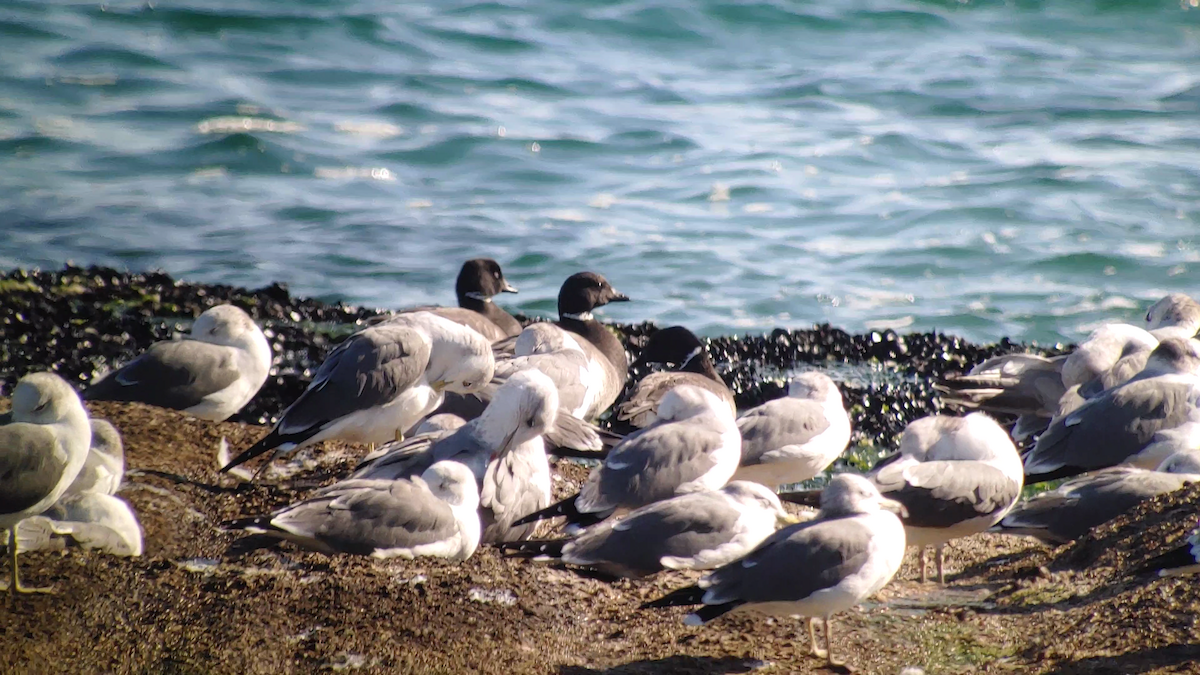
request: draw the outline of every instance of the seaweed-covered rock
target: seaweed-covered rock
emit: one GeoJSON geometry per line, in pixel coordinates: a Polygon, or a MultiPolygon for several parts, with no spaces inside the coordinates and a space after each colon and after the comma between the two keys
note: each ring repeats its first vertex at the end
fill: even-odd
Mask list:
{"type": "MultiPolygon", "coordinates": [[[[51,369],[80,386],[133,358],[152,343],[187,329],[192,319],[211,306],[229,302],[244,309],[263,326],[277,358],[263,390],[232,420],[268,424],[302,392],[333,345],[383,311],[293,297],[281,283],[255,290],[229,286],[183,282],[161,272],[132,273],[109,268],[68,266],[59,271],[13,270],[0,277],[0,395],[9,394],[17,379],[33,370],[51,369]]],[[[854,442],[890,447],[908,422],[943,408],[931,385],[934,378],[962,371],[990,356],[1032,348],[1006,339],[994,345],[978,345],[938,332],[900,335],[890,330],[853,335],[824,323],[807,330],[774,330],[768,334],[713,338],[706,341],[710,355],[743,409],[785,395],[784,380],[792,370],[852,364],[880,364],[904,376],[880,383],[845,381],[840,385],[855,428],[854,442]]],[[[659,328],[653,322],[610,325],[625,344],[632,365],[650,336],[659,328]]],[[[647,373],[631,368],[629,388],[647,373]]],[[[536,319],[518,316],[525,324],[536,319]]]]}

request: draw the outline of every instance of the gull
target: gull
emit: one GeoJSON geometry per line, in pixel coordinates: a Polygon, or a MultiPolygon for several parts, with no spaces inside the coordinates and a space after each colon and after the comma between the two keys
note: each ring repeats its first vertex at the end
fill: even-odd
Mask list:
{"type": "Polygon", "coordinates": [[[77,476],[87,457],[91,440],[91,428],[80,398],[61,377],[44,371],[24,376],[16,385],[12,398],[11,422],[0,427],[0,529],[7,530],[10,559],[9,593],[45,592],[49,589],[24,588],[20,583],[18,567],[17,525],[26,518],[41,514],[58,500],[77,476]]]}
{"type": "Polygon", "coordinates": [[[1032,536],[1050,545],[1059,545],[1074,540],[1098,526],[1126,512],[1147,499],[1178,490],[1187,484],[1200,481],[1200,455],[1178,452],[1165,460],[1158,470],[1148,470],[1130,466],[1111,467],[1073,478],[1054,490],[1041,493],[1016,505],[993,530],[1001,533],[1032,536]]]}
{"type": "Polygon", "coordinates": [[[507,312],[493,303],[492,298],[501,293],[517,293],[518,289],[507,281],[498,263],[491,258],[480,258],[465,261],[456,280],[457,307],[421,307],[409,311],[427,311],[473,329],[492,342],[520,334],[522,328],[519,322],[507,312]]]}
{"type": "MultiPolygon", "coordinates": [[[[939,583],[944,583],[944,547],[951,540],[983,532],[997,523],[1015,504],[1023,488],[1021,460],[1008,434],[985,413],[973,413],[962,418],[937,415],[916,420],[907,426],[901,438],[899,452],[880,461],[867,477],[883,495],[904,505],[908,513],[903,517],[908,545],[920,548],[922,583],[928,579],[924,553],[926,547],[935,547],[939,583]]],[[[810,504],[820,490],[780,494],[781,500],[810,504]]]]}
{"type": "Polygon", "coordinates": [[[901,567],[905,548],[905,530],[895,513],[904,511],[899,503],[881,496],[875,486],[860,476],[841,474],[833,478],[821,496],[819,515],[813,520],[778,530],[742,559],[729,563],[704,577],[696,585],[682,588],[647,604],[642,608],[703,604],[701,608],[684,618],[687,625],[700,625],[732,611],[774,616],[810,616],[808,624],[812,653],[834,664],[831,636],[832,616],[855,606],[884,587],[901,567]],[[812,617],[824,619],[826,650],[818,649],[812,617]]]}
{"type": "Polygon", "coordinates": [[[190,335],[182,339],[155,343],[134,360],[87,388],[82,396],[86,400],[135,401],[181,411],[199,418],[214,421],[227,419],[250,401],[263,385],[269,373],[272,361],[272,350],[262,331],[244,311],[231,305],[218,305],[203,312],[193,323],[190,335]]]}
{"type": "Polygon", "coordinates": [[[567,563],[591,568],[612,576],[639,578],[668,569],[713,569],[742,557],[775,531],[778,526],[795,523],[796,519],[786,513],[776,495],[760,484],[734,480],[719,490],[707,490],[688,493],[636,509],[620,519],[611,519],[592,526],[575,539],[534,540],[502,545],[504,550],[527,556],[557,558],[567,563]]]}
{"type": "Polygon", "coordinates": [[[617,420],[628,421],[636,428],[644,428],[655,421],[658,404],[666,393],[680,384],[692,384],[707,389],[722,399],[736,415],[736,407],[733,395],[717,371],[699,339],[689,330],[682,326],[673,326],[656,331],[650,337],[633,368],[653,363],[678,364],[677,370],[650,373],[641,380],[634,391],[617,409],[617,420]]]}
{"type": "Polygon", "coordinates": [[[1169,338],[1192,338],[1200,327],[1200,305],[1184,294],[1171,294],[1156,302],[1147,313],[1144,327],[1121,323],[1106,324],[1096,329],[1069,354],[1051,357],[1028,354],[1009,354],[991,358],[977,365],[966,375],[951,376],[934,385],[949,404],[965,408],[1021,416],[1013,430],[1015,439],[1024,440],[1043,432],[1053,417],[1065,415],[1082,403],[1085,399],[1125,382],[1141,370],[1151,352],[1161,340],[1169,338]]]}
{"type": "Polygon", "coordinates": [[[489,342],[475,331],[428,312],[417,312],[398,316],[352,335],[331,351],[302,395],[285,410],[271,432],[222,468],[222,473],[268,451],[287,452],[330,439],[376,444],[395,439],[441,404],[443,390],[470,393],[486,385],[493,375],[494,365],[489,342]]]}
{"type": "Polygon", "coordinates": [[[53,506],[42,514],[22,521],[17,528],[17,546],[21,551],[50,550],[68,544],[125,557],[135,557],[143,554],[143,532],[129,504],[117,497],[100,492],[80,492],[65,495],[53,506]]]}
{"type": "Polygon", "coordinates": [[[726,484],[735,471],[740,455],[740,438],[734,418],[728,407],[715,395],[705,389],[691,385],[680,385],[666,394],[659,405],[658,420],[647,428],[627,436],[610,451],[603,463],[591,473],[578,494],[514,522],[519,525],[557,516],[567,516],[569,525],[586,526],[614,515],[619,516],[631,510],[693,490],[718,489],[726,484]]]}
{"type": "Polygon", "coordinates": [[[746,412],[736,421],[742,437],[740,466],[734,476],[734,480],[752,480],[776,490],[781,485],[801,482],[817,476],[842,454],[850,440],[851,427],[849,418],[843,406],[841,394],[833,380],[820,372],[811,371],[796,376],[790,381],[787,397],[770,401],[746,412]]]}
{"type": "Polygon", "coordinates": [[[1167,338],[1153,350],[1142,373],[1130,381],[1083,402],[1077,409],[1055,419],[1024,458],[1026,483],[1032,484],[1138,460],[1136,456],[1152,444],[1157,433],[1179,427],[1194,419],[1200,395],[1200,354],[1191,340],[1167,338]]]}
{"type": "Polygon", "coordinates": [[[115,427],[105,419],[90,419],[91,439],[89,451],[83,466],[75,479],[66,490],[66,495],[94,492],[110,495],[115,494],[120,487],[124,477],[124,454],[121,436],[115,427]]]}
{"type": "MultiPolygon", "coordinates": [[[[479,545],[478,491],[471,470],[457,462],[445,461],[433,464],[421,476],[394,480],[372,479],[352,479],[339,482],[319,490],[307,499],[274,512],[269,516],[243,519],[227,524],[228,528],[285,540],[305,548],[328,554],[349,553],[384,559],[397,557],[410,559],[421,556],[442,557],[458,561],[468,559],[479,545]]],[[[234,543],[233,551],[241,552],[261,546],[260,539],[249,537],[234,543]]]]}
{"type": "Polygon", "coordinates": [[[517,519],[546,507],[551,500],[551,472],[541,436],[553,426],[559,413],[558,397],[553,382],[541,372],[534,370],[516,374],[500,387],[483,414],[453,432],[433,434],[384,446],[381,450],[392,448],[358,467],[351,477],[365,479],[393,479],[417,474],[436,461],[453,460],[469,467],[480,486],[480,506],[483,522],[482,542],[487,543],[525,539],[532,535],[536,525],[514,525],[517,519]]]}

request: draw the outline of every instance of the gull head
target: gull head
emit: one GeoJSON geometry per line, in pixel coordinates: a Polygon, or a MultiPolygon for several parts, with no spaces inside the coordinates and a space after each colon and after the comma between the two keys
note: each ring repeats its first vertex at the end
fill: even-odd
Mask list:
{"type": "Polygon", "coordinates": [[[1145,317],[1147,330],[1155,330],[1161,328],[1182,328],[1194,335],[1200,327],[1200,304],[1186,294],[1180,293],[1171,293],[1153,304],[1149,309],[1145,317]]]}
{"type": "Polygon", "coordinates": [[[12,421],[39,424],[79,423],[89,429],[89,444],[90,442],[90,427],[80,398],[67,382],[57,375],[49,372],[40,372],[27,375],[18,382],[12,396],[12,421]]]}
{"type": "Polygon", "coordinates": [[[502,430],[503,438],[494,449],[499,453],[543,434],[552,427],[558,414],[559,398],[555,383],[546,375],[534,368],[513,374],[494,394],[490,403],[480,418],[484,428],[502,430]]]}
{"type": "Polygon", "coordinates": [[[749,481],[738,480],[729,483],[721,489],[728,497],[741,506],[748,509],[755,509],[774,515],[777,526],[783,526],[800,522],[797,518],[788,513],[784,508],[776,493],[760,484],[749,481]]]}
{"type": "Polygon", "coordinates": [[[1177,474],[1200,474],[1200,451],[1192,450],[1194,451],[1183,451],[1174,453],[1166,458],[1155,470],[1159,472],[1177,474]]]}
{"type": "Polygon", "coordinates": [[[823,373],[815,371],[808,371],[794,376],[788,382],[788,396],[792,398],[812,400],[823,403],[831,403],[836,402],[838,406],[842,406],[842,400],[840,392],[833,380],[823,373]]]}
{"type": "Polygon", "coordinates": [[[471,394],[480,390],[490,382],[494,376],[495,362],[490,343],[482,335],[466,327],[460,327],[452,339],[442,340],[435,340],[431,350],[427,372],[428,381],[438,390],[446,390],[462,394],[471,394]]]}
{"type": "Polygon", "coordinates": [[[257,326],[248,314],[240,308],[227,304],[213,307],[202,313],[194,322],[191,329],[191,338],[197,340],[214,344],[238,347],[244,345],[247,335],[257,331],[257,326]]]}
{"type": "Polygon", "coordinates": [[[479,498],[479,489],[473,472],[465,465],[457,461],[445,460],[432,464],[421,476],[433,494],[453,507],[474,510],[478,508],[479,498]]]}
{"type": "Polygon", "coordinates": [[[833,477],[821,494],[820,505],[822,517],[868,514],[884,510],[890,511],[902,517],[907,515],[904,507],[900,503],[882,496],[874,484],[862,476],[843,473],[833,477]]]}

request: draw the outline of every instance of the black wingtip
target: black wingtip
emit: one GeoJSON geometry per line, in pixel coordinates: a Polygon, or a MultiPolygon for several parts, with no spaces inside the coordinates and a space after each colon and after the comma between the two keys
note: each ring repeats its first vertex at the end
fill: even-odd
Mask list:
{"type": "Polygon", "coordinates": [[[495,545],[506,554],[518,557],[531,558],[543,556],[555,558],[561,558],[564,547],[572,539],[544,539],[542,540],[531,540],[512,542],[501,542],[495,545]]]}
{"type": "Polygon", "coordinates": [[[793,492],[781,493],[777,496],[780,500],[805,506],[819,508],[822,490],[803,490],[793,492]]]}
{"type": "Polygon", "coordinates": [[[1197,565],[1200,561],[1193,555],[1190,542],[1151,559],[1131,572],[1135,576],[1149,574],[1172,569],[1197,565]]]}
{"type": "Polygon", "coordinates": [[[1046,473],[1032,474],[1026,474],[1024,478],[1024,485],[1028,486],[1059,479],[1073,477],[1081,474],[1086,473],[1087,469],[1069,466],[1065,466],[1046,473]]]}
{"type": "Polygon", "coordinates": [[[639,607],[642,609],[663,608],[677,606],[686,606],[702,604],[702,599],[705,591],[697,585],[693,585],[677,589],[656,599],[644,603],[639,607]]]}
{"type": "Polygon", "coordinates": [[[571,520],[581,515],[575,506],[575,501],[578,495],[574,495],[556,503],[546,508],[529,514],[513,522],[514,526],[524,525],[555,517],[564,516],[571,520]]]}
{"type": "Polygon", "coordinates": [[[588,459],[599,460],[605,460],[611,447],[605,447],[599,450],[585,450],[564,446],[555,446],[548,449],[548,453],[560,458],[588,459]]]}
{"type": "Polygon", "coordinates": [[[241,453],[227,464],[218,470],[219,473],[227,473],[232,469],[253,459],[265,453],[278,446],[279,442],[279,436],[274,429],[269,434],[241,453]]]}

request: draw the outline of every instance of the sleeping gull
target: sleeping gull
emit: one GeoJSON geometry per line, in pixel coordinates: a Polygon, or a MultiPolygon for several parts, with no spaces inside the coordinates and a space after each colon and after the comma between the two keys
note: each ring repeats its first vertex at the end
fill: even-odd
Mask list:
{"type": "Polygon", "coordinates": [[[124,452],[120,434],[112,424],[102,419],[90,419],[91,439],[89,451],[83,466],[66,491],[67,495],[88,492],[96,492],[111,495],[115,494],[120,487],[124,477],[124,452]]]}
{"type": "Polygon", "coordinates": [[[272,364],[272,350],[262,331],[244,311],[232,305],[218,305],[203,312],[193,323],[190,335],[183,339],[155,343],[136,359],[92,385],[82,393],[84,400],[135,401],[178,410],[206,420],[221,421],[234,414],[253,398],[265,382],[272,364]]]}
{"type": "MultiPolygon", "coordinates": [[[[926,547],[935,546],[939,582],[944,583],[944,547],[950,540],[983,532],[997,523],[1017,501],[1022,489],[1022,469],[1020,457],[1007,433],[985,413],[973,413],[965,417],[929,416],[910,423],[902,435],[899,452],[880,461],[868,476],[882,494],[903,504],[908,512],[903,519],[909,546],[919,547],[922,582],[928,579],[924,553],[926,547]]],[[[804,491],[779,495],[783,500],[809,504],[819,491],[804,491]]]]}
{"type": "Polygon", "coordinates": [[[18,524],[17,545],[23,551],[52,549],[65,545],[74,545],[120,556],[141,556],[143,551],[143,534],[139,523],[131,508],[124,500],[108,494],[93,492],[65,494],[56,504],[39,516],[30,517],[18,524]]]}
{"type": "Polygon", "coordinates": [[[401,315],[350,336],[327,355],[305,392],[285,410],[271,432],[221,469],[223,473],[267,451],[286,452],[329,439],[375,444],[397,438],[440,404],[444,389],[468,394],[484,386],[492,377],[494,364],[489,342],[473,330],[427,312],[401,315]]]}
{"type": "Polygon", "coordinates": [[[1054,490],[1041,493],[1018,504],[992,529],[1001,533],[1033,536],[1047,544],[1058,545],[1074,540],[1098,526],[1126,512],[1147,499],[1178,490],[1188,483],[1200,482],[1200,459],[1194,454],[1180,453],[1166,459],[1158,470],[1148,470],[1130,466],[1113,467],[1076,477],[1064,483],[1054,490]]]}
{"type": "Polygon", "coordinates": [[[935,385],[947,403],[968,409],[1020,415],[1012,434],[1018,440],[1025,440],[1043,432],[1053,417],[1067,414],[1088,398],[1126,381],[1142,369],[1150,353],[1160,341],[1171,337],[1190,338],[1200,329],[1200,305],[1185,294],[1171,294],[1156,302],[1147,313],[1145,328],[1122,323],[1105,324],[1095,330],[1069,354],[1051,357],[1028,354],[1010,354],[993,357],[977,365],[967,374],[948,377],[935,385]]]}
{"type": "Polygon", "coordinates": [[[539,371],[527,371],[515,375],[500,388],[483,414],[455,431],[391,444],[393,449],[358,467],[351,477],[363,479],[393,479],[418,474],[434,462],[452,460],[469,467],[480,486],[480,505],[484,526],[482,540],[485,544],[523,539],[532,535],[536,525],[515,526],[513,522],[550,504],[551,474],[541,435],[554,424],[559,410],[557,393],[551,380],[539,371]]]}
{"type": "Polygon", "coordinates": [[[666,394],[659,405],[658,420],[650,426],[628,436],[611,450],[601,466],[593,470],[577,495],[516,521],[518,525],[558,516],[567,516],[569,525],[584,526],[688,491],[720,488],[726,484],[735,471],[740,455],[740,438],[734,418],[728,407],[715,395],[705,389],[691,385],[680,385],[666,394]]]}
{"type": "Polygon", "coordinates": [[[733,481],[719,490],[707,490],[688,493],[636,509],[620,519],[611,519],[592,526],[576,538],[530,541],[503,545],[505,550],[532,557],[552,557],[570,564],[593,568],[607,575],[637,578],[657,573],[665,569],[712,569],[740,558],[757,546],[779,526],[795,523],[796,519],[785,512],[776,494],[761,485],[746,481],[733,481]]]}
{"type": "Polygon", "coordinates": [[[656,331],[651,335],[643,349],[635,366],[656,363],[677,364],[677,370],[650,373],[641,380],[634,391],[617,409],[617,420],[627,421],[635,427],[644,428],[655,421],[658,404],[666,393],[680,384],[692,384],[707,389],[722,399],[736,415],[736,407],[733,395],[713,365],[701,341],[689,330],[682,326],[673,326],[656,331]]]}
{"type": "Polygon", "coordinates": [[[818,475],[842,454],[849,442],[851,430],[850,420],[843,406],[841,394],[834,381],[822,373],[811,371],[796,376],[790,381],[787,397],[771,401],[745,412],[737,421],[742,438],[740,467],[734,475],[735,480],[751,480],[775,489],[782,485],[808,480],[818,475]]]}
{"type": "MultiPolygon", "coordinates": [[[[339,482],[319,490],[307,499],[279,510],[269,516],[238,520],[229,524],[229,528],[286,540],[305,548],[328,554],[347,553],[383,558],[401,557],[410,559],[421,556],[443,557],[459,561],[469,558],[478,546],[480,534],[477,487],[471,471],[458,462],[445,461],[434,464],[419,477],[392,480],[354,479],[339,482]]],[[[251,536],[234,543],[233,550],[242,552],[261,543],[251,536]]]]}
{"type": "Polygon", "coordinates": [[[493,303],[492,297],[504,293],[518,293],[517,289],[506,280],[498,263],[494,259],[481,258],[465,261],[456,280],[457,307],[421,307],[409,311],[428,311],[475,330],[492,342],[519,334],[522,328],[519,322],[507,312],[493,303]]]}
{"type": "Polygon", "coordinates": [[[701,579],[698,584],[675,591],[642,607],[659,607],[701,604],[705,605],[684,619],[687,625],[699,625],[732,611],[779,616],[801,615],[810,618],[808,626],[813,655],[825,657],[830,665],[834,664],[831,636],[832,615],[852,608],[884,587],[901,567],[905,548],[905,530],[894,513],[904,510],[900,504],[882,496],[870,482],[859,476],[843,474],[834,477],[821,496],[821,510],[816,519],[777,531],[744,558],[725,565],[701,579]],[[819,650],[812,621],[815,616],[824,619],[826,650],[819,650]]]}
{"type": "Polygon", "coordinates": [[[1137,455],[1151,445],[1157,433],[1181,426],[1194,418],[1200,395],[1200,356],[1191,340],[1168,338],[1155,347],[1142,374],[1132,380],[1086,401],[1072,412],[1055,419],[1024,458],[1026,483],[1031,484],[1073,475],[1130,461],[1138,462],[1137,455]]]}
{"type": "Polygon", "coordinates": [[[13,392],[11,422],[0,427],[0,529],[7,530],[10,559],[10,594],[47,591],[21,586],[18,569],[17,524],[28,517],[38,515],[54,504],[73,482],[86,460],[91,440],[91,428],[80,398],[69,385],[57,375],[44,372],[27,375],[18,382],[13,392]]]}

